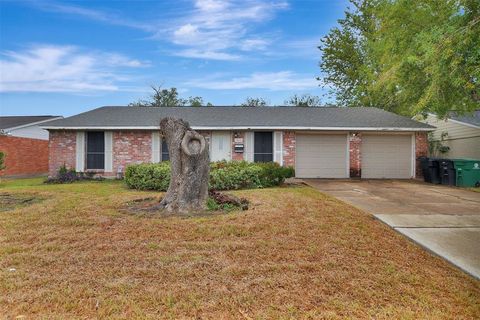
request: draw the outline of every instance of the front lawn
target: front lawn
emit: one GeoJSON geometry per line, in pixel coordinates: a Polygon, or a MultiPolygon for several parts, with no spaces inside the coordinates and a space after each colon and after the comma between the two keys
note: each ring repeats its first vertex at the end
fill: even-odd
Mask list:
{"type": "Polygon", "coordinates": [[[231,192],[251,200],[251,210],[198,218],[161,218],[123,213],[120,209],[130,200],[160,195],[154,192],[129,191],[122,182],[84,182],[66,185],[45,185],[38,179],[1,182],[0,193],[32,195],[43,200],[0,213],[0,319],[23,315],[27,318],[81,319],[102,318],[122,319],[195,318],[221,319],[228,318],[251,319],[303,318],[450,319],[472,319],[480,317],[480,283],[412,243],[368,215],[343,203],[307,187],[289,187],[231,192]]]}

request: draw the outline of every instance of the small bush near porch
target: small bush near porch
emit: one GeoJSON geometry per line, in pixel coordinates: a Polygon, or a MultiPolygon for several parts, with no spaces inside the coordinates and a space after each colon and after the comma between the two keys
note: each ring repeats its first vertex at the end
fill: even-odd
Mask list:
{"type": "Polygon", "coordinates": [[[232,191],[234,195],[247,198],[252,206],[249,210],[196,218],[159,218],[127,214],[122,211],[126,203],[148,197],[159,197],[159,192],[128,190],[121,181],[81,182],[73,184],[42,184],[42,178],[2,182],[0,193],[36,197],[44,200],[0,213],[0,318],[13,319],[21,315],[28,319],[315,319],[373,318],[378,319],[478,319],[480,315],[480,283],[412,243],[369,215],[308,187],[289,187],[232,191]]]}

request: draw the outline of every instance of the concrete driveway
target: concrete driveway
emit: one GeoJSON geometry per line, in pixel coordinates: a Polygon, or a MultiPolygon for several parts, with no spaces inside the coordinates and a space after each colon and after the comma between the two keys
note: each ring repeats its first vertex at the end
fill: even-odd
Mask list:
{"type": "Polygon", "coordinates": [[[480,193],[445,186],[428,184],[416,181],[384,180],[341,180],[303,179],[306,183],[324,193],[331,195],[365,211],[370,212],[377,218],[414,241],[449,261],[466,272],[480,279],[480,193]]]}

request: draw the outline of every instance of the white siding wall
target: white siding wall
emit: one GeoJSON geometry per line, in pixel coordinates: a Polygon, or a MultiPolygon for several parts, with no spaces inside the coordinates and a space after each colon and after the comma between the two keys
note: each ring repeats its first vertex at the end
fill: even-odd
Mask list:
{"type": "Polygon", "coordinates": [[[34,126],[25,127],[8,131],[12,136],[36,139],[47,140],[49,139],[49,134],[47,130],[42,129],[37,125],[32,125],[34,126]]]}
{"type": "Polygon", "coordinates": [[[443,144],[450,147],[450,151],[448,153],[439,155],[442,157],[451,158],[471,158],[480,159],[480,129],[449,120],[440,120],[434,115],[429,115],[426,119],[421,121],[432,125],[438,128],[433,133],[432,138],[435,140],[440,140],[443,132],[447,132],[449,134],[444,138],[444,142],[443,144]]]}

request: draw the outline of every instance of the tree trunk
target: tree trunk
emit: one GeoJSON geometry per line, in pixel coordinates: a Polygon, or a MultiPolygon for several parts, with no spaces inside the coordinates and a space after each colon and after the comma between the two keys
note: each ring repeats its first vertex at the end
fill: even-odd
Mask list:
{"type": "Polygon", "coordinates": [[[171,166],[171,178],[168,190],[165,196],[161,202],[160,207],[168,211],[182,213],[192,213],[206,209],[206,202],[208,197],[209,167],[209,157],[208,144],[203,136],[190,128],[189,124],[181,119],[167,117],[160,120],[160,131],[165,139],[168,148],[171,166]]]}

